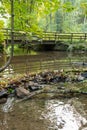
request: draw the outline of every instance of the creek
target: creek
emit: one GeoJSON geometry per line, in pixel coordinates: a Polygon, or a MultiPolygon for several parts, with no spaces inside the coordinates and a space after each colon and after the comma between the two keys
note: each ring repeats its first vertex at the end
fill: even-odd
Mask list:
{"type": "MultiPolygon", "coordinates": [[[[64,97],[58,98],[49,98],[49,94],[46,93],[47,98],[38,98],[38,97],[30,99],[29,100],[17,103],[15,99],[12,97],[10,97],[8,98],[6,103],[0,105],[0,130],[87,130],[87,96],[82,96],[70,98],[62,98],[64,97]]],[[[7,75],[7,72],[10,71],[19,73],[19,72],[23,73],[24,72],[21,68],[21,71],[19,68],[24,65],[24,67],[27,60],[30,64],[30,62],[33,58],[37,61],[42,59],[46,59],[47,57],[60,60],[64,60],[66,59],[71,60],[70,58],[78,60],[79,59],[80,59],[81,62],[86,62],[86,54],[81,53],[79,58],[79,56],[79,54],[75,53],[72,55],[67,55],[67,53],[63,52],[47,52],[45,53],[39,53],[38,55],[34,56],[22,56],[14,57],[12,62],[11,64],[11,68],[4,72],[4,75],[7,75]]],[[[77,64],[77,67],[81,65],[82,64],[77,64]]],[[[0,65],[1,64],[3,64],[3,60],[2,63],[0,61],[0,65]]],[[[51,94],[50,94],[51,96],[53,95],[51,94]]],[[[53,65],[52,68],[53,70],[53,65]]]]}
{"type": "MultiPolygon", "coordinates": [[[[47,69],[50,70],[56,70],[75,67],[77,68],[86,67],[87,65],[86,60],[87,62],[87,53],[83,52],[74,52],[76,53],[69,52],[71,53],[67,52],[40,52],[34,55],[26,54],[27,55],[14,56],[10,65],[4,72],[4,75],[10,73],[19,73],[34,72],[43,71],[47,69]],[[73,64],[74,63],[76,64],[73,64]]],[[[0,67],[4,64],[6,63],[6,56],[1,56],[0,59],[0,67]]]]}
{"type": "Polygon", "coordinates": [[[13,103],[13,100],[15,99],[8,99],[8,106],[7,103],[3,105],[0,105],[0,130],[87,130],[87,100],[86,102],[87,97],[82,97],[78,98],[74,97],[75,98],[67,99],[69,98],[53,99],[34,99],[23,102],[17,103],[13,103]]]}

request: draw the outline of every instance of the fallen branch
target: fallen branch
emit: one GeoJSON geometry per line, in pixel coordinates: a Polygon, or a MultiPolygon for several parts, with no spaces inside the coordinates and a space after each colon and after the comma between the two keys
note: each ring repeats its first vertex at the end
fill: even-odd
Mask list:
{"type": "Polygon", "coordinates": [[[44,91],[43,90],[39,90],[39,91],[32,92],[27,96],[22,99],[16,100],[16,103],[24,101],[29,99],[36,95],[40,94],[44,91]]]}
{"type": "MultiPolygon", "coordinates": [[[[17,103],[28,100],[29,99],[33,97],[34,96],[35,96],[39,94],[47,93],[51,93],[62,94],[66,96],[68,96],[64,94],[79,94],[87,95],[87,92],[77,91],[70,90],[64,91],[60,90],[62,91],[50,91],[38,90],[40,91],[33,92],[29,94],[29,95],[22,99],[16,100],[16,104],[17,103]]],[[[71,95],[71,96],[72,96],[73,95],[71,95]]]]}

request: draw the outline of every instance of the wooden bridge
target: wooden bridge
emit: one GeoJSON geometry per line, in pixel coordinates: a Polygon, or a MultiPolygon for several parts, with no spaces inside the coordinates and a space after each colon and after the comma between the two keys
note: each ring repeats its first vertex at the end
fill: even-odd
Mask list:
{"type": "MultiPolygon", "coordinates": [[[[14,44],[30,43],[31,44],[56,44],[58,42],[68,42],[73,43],[75,41],[86,41],[87,39],[87,33],[66,33],[50,32],[40,32],[42,33],[38,32],[37,34],[33,34],[33,32],[31,36],[30,37],[27,33],[19,31],[14,31],[14,44]]],[[[10,44],[11,42],[11,34],[9,30],[8,29],[6,33],[5,31],[5,38],[6,44],[10,44]]]]}

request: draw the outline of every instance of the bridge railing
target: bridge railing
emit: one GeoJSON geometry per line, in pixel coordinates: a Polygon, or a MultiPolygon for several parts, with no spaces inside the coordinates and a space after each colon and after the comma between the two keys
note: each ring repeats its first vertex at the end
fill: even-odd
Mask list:
{"type": "Polygon", "coordinates": [[[51,32],[53,33],[49,32],[45,32],[44,34],[43,32],[43,36],[42,39],[45,40],[53,40],[57,41],[63,39],[61,40],[66,39],[70,39],[71,41],[76,39],[79,40],[86,40],[87,38],[87,33],[63,33],[51,32]]]}
{"type": "MultiPolygon", "coordinates": [[[[14,34],[14,38],[15,44],[18,44],[18,41],[25,41],[26,39],[31,42],[36,41],[37,43],[40,39],[42,42],[47,41],[52,41],[56,43],[58,41],[64,41],[69,40],[71,43],[75,40],[87,40],[87,33],[65,33],[51,32],[42,32],[41,36],[40,33],[34,34],[31,35],[31,40],[28,36],[27,33],[26,33],[22,31],[15,31],[13,32],[14,34]]],[[[11,41],[11,29],[4,29],[3,31],[6,42],[7,43],[11,41]]]]}
{"type": "MultiPolygon", "coordinates": [[[[15,45],[17,41],[25,41],[26,39],[26,33],[22,31],[14,31],[13,33],[14,39],[14,43],[15,45]]],[[[7,45],[11,43],[11,29],[4,29],[0,30],[3,34],[4,35],[4,39],[7,45]]]]}

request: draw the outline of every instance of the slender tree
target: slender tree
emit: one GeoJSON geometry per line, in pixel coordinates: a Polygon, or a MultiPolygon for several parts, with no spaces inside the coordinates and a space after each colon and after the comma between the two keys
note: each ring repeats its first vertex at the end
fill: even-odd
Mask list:
{"type": "Polygon", "coordinates": [[[14,46],[14,0],[11,0],[11,52],[10,57],[6,64],[2,67],[0,68],[0,72],[1,72],[6,69],[9,65],[13,56],[14,46]]]}

